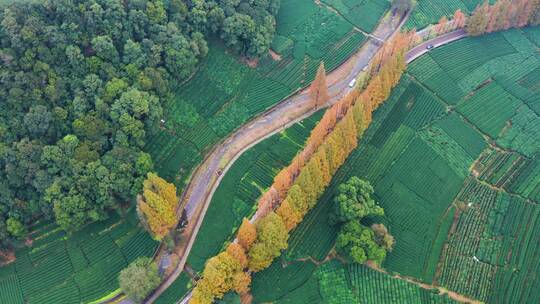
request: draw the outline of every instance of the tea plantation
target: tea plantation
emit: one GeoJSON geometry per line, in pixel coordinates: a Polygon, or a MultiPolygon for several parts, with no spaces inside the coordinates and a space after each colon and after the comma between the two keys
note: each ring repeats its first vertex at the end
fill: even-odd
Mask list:
{"type": "Polygon", "coordinates": [[[361,300],[370,303],[450,303],[448,298],[361,266],[344,266],[335,260],[325,262],[335,243],[338,227],[330,226],[328,216],[332,209],[332,199],[338,185],[354,175],[368,180],[374,185],[376,197],[387,214],[382,219],[396,239],[396,245],[382,266],[387,271],[436,286],[441,286],[475,300],[492,303],[536,303],[540,301],[539,249],[540,235],[538,203],[540,199],[540,145],[538,141],[540,121],[540,79],[539,28],[527,28],[522,30],[512,30],[475,38],[466,38],[430,52],[409,65],[408,70],[388,101],[375,113],[373,122],[357,148],[338,172],[317,205],[291,234],[288,250],[270,268],[254,275],[252,287],[253,302],[302,303],[355,303],[361,300]]]}
{"type": "Polygon", "coordinates": [[[139,221],[133,209],[124,218],[116,214],[111,214],[108,220],[93,224],[72,235],[68,235],[55,224],[45,221],[37,223],[33,228],[31,234],[34,241],[31,246],[16,252],[16,261],[0,269],[0,303],[87,303],[97,300],[119,288],[118,281],[118,273],[132,261],[141,256],[152,256],[157,248],[158,243],[151,239],[147,232],[138,226],[139,221]]]}
{"type": "Polygon", "coordinates": [[[437,290],[429,290],[393,277],[389,275],[358,264],[344,265],[333,259],[318,266],[310,262],[295,262],[284,267],[278,263],[274,263],[271,268],[255,275],[253,280],[252,293],[256,303],[266,302],[283,303],[397,303],[457,303],[443,295],[439,295],[437,290]]]}

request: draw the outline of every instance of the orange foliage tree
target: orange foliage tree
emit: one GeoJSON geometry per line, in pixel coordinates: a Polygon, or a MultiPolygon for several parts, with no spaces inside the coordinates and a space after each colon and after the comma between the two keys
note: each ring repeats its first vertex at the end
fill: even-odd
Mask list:
{"type": "Polygon", "coordinates": [[[309,91],[315,107],[319,107],[325,104],[329,99],[327,83],[326,78],[326,74],[324,64],[322,61],[320,64],[315,78],[311,84],[309,91]]]}
{"type": "Polygon", "coordinates": [[[466,15],[459,9],[455,11],[453,18],[453,24],[454,28],[459,29],[464,28],[466,23],[466,15]]]}
{"type": "Polygon", "coordinates": [[[523,27],[532,24],[537,24],[539,16],[537,14],[540,9],[540,0],[500,0],[490,6],[487,0],[477,7],[467,21],[467,32],[472,36],[476,36],[496,31],[508,29],[514,27],[523,27]]]}
{"type": "Polygon", "coordinates": [[[255,227],[248,219],[244,218],[238,232],[237,236],[238,242],[245,250],[249,250],[249,249],[255,240],[257,236],[256,229],[255,227]]]}

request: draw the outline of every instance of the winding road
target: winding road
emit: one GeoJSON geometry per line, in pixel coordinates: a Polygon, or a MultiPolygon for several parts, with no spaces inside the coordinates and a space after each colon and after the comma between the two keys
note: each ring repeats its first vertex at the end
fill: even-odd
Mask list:
{"type": "MultiPolygon", "coordinates": [[[[179,263],[172,272],[150,296],[146,299],[145,303],[153,303],[176,279],[182,272],[214,193],[226,172],[243,153],[254,145],[311,115],[320,109],[314,108],[309,96],[308,90],[304,89],[297,94],[281,102],[272,108],[253,119],[215,147],[205,158],[199,167],[195,171],[182,197],[180,206],[184,206],[178,210],[179,216],[184,208],[189,223],[184,232],[185,243],[179,249],[177,253],[180,257],[179,263]]],[[[359,51],[338,68],[328,75],[330,99],[324,107],[328,107],[338,101],[350,91],[349,82],[356,77],[368,65],[372,58],[382,45],[381,41],[386,41],[401,28],[408,16],[402,18],[393,18],[389,17],[383,20],[359,51]]],[[[465,31],[459,30],[435,38],[419,45],[407,53],[407,62],[410,62],[429,51],[426,47],[431,44],[435,48],[466,36],[465,31]]],[[[187,303],[190,297],[189,293],[180,303],[187,303]]]]}
{"type": "MultiPolygon", "coordinates": [[[[310,116],[321,108],[313,108],[308,89],[304,89],[295,95],[284,100],[272,108],[253,119],[215,147],[205,158],[202,163],[195,171],[182,197],[180,206],[183,206],[189,223],[184,232],[184,236],[187,241],[177,253],[180,257],[180,261],[174,270],[147,299],[144,303],[153,303],[174,281],[181,274],[214,193],[226,172],[243,153],[258,143],[267,138],[310,116]]],[[[382,45],[381,41],[385,41],[396,32],[407,18],[389,17],[381,22],[358,52],[327,76],[330,99],[323,107],[327,107],[335,103],[352,89],[347,85],[369,64],[371,59],[382,45]]],[[[182,207],[177,212],[182,213],[182,207]]]]}

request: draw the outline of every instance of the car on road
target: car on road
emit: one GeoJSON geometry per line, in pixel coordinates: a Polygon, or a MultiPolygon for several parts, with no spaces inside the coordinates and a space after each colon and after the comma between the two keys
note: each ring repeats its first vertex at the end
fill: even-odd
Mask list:
{"type": "Polygon", "coordinates": [[[351,80],[348,85],[351,89],[352,88],[355,86],[357,79],[355,78],[351,80]]]}
{"type": "Polygon", "coordinates": [[[430,44],[426,46],[426,49],[429,50],[433,49],[435,47],[431,44],[430,44]]]}

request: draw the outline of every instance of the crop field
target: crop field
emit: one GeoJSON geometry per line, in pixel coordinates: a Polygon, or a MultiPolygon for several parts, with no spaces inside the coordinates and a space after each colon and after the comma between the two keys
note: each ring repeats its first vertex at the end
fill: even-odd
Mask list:
{"type": "Polygon", "coordinates": [[[512,301],[523,303],[537,303],[540,299],[540,295],[537,291],[540,284],[540,278],[536,271],[540,266],[538,262],[539,254],[538,245],[540,241],[539,219],[540,211],[537,204],[529,202],[518,196],[495,190],[486,185],[471,178],[464,186],[463,190],[458,199],[463,206],[456,224],[456,229],[450,235],[445,249],[441,275],[438,279],[440,284],[454,290],[480,300],[492,303],[505,303],[512,301]]]}
{"type": "Polygon", "coordinates": [[[355,26],[366,32],[371,32],[375,28],[379,21],[380,17],[390,6],[390,1],[381,0],[364,0],[360,1],[350,0],[323,0],[321,1],[335,9],[350,22],[355,26]]]}
{"type": "Polygon", "coordinates": [[[443,102],[414,80],[405,76],[401,83],[395,90],[389,101],[376,114],[374,122],[362,140],[362,144],[349,158],[347,162],[338,172],[317,205],[291,235],[286,256],[289,261],[309,256],[322,261],[334,244],[337,227],[328,226],[328,215],[332,209],[332,198],[336,187],[351,176],[355,175],[370,180],[375,186],[375,195],[387,212],[384,220],[400,245],[389,255],[385,267],[394,271],[430,282],[434,274],[442,244],[449,228],[454,210],[450,206],[462,183],[466,176],[467,166],[463,167],[463,160],[470,164],[480,154],[484,147],[483,138],[460,118],[454,115],[445,115],[445,106],[443,102]]]}
{"type": "Polygon", "coordinates": [[[255,210],[258,197],[272,184],[274,176],[289,163],[296,154],[303,146],[312,129],[324,113],[320,110],[318,113],[263,141],[247,151],[238,159],[226,174],[222,180],[213,197],[195,242],[188,258],[188,264],[197,271],[202,271],[207,259],[219,253],[225,242],[230,240],[244,217],[249,217],[255,210]]]}
{"type": "Polygon", "coordinates": [[[67,235],[55,225],[49,222],[42,222],[37,224],[32,231],[33,242],[31,246],[16,252],[17,258],[15,262],[4,267],[0,268],[0,303],[84,303],[96,300],[118,289],[118,273],[137,257],[144,256],[152,256],[158,244],[140,227],[133,209],[125,218],[121,218],[116,214],[112,214],[108,220],[91,225],[72,235],[67,235]]]}
{"type": "Polygon", "coordinates": [[[364,0],[347,0],[339,3],[352,8],[355,13],[349,16],[342,16],[324,5],[317,5],[313,0],[282,0],[277,19],[277,30],[271,49],[280,56],[279,61],[269,55],[260,59],[256,68],[249,67],[243,60],[229,51],[217,41],[209,41],[209,53],[191,79],[177,88],[177,93],[164,109],[165,123],[162,129],[147,142],[146,149],[153,157],[159,175],[175,183],[180,190],[184,188],[191,172],[211,146],[254,116],[263,112],[288,96],[311,82],[321,61],[325,63],[326,70],[330,71],[337,67],[352,55],[366,41],[366,36],[360,31],[354,28],[356,26],[369,33],[376,25],[389,6],[388,1],[364,0]]]}
{"type": "MultiPolygon", "coordinates": [[[[410,17],[403,27],[407,29],[413,29],[411,28],[421,29],[431,24],[438,23],[439,19],[444,16],[449,18],[453,16],[456,10],[460,9],[463,12],[468,14],[472,12],[478,5],[483,3],[485,1],[479,0],[418,0],[416,5],[410,17]]],[[[492,4],[496,0],[489,0],[492,4]]]]}
{"type": "Polygon", "coordinates": [[[344,265],[334,259],[315,268],[313,264],[309,266],[304,263],[296,262],[283,268],[279,262],[274,262],[268,270],[255,274],[253,282],[253,290],[254,302],[259,303],[265,302],[282,303],[395,303],[456,303],[445,296],[439,295],[437,290],[427,290],[416,285],[374,270],[362,265],[344,265]],[[283,288],[292,290],[283,296],[283,288]],[[291,283],[287,283],[290,279],[294,279],[291,283]],[[296,278],[297,274],[301,279],[296,278]],[[275,268],[280,268],[277,272],[275,268]],[[260,281],[262,277],[265,281],[260,281]]]}
{"type": "MultiPolygon", "coordinates": [[[[379,220],[386,224],[396,240],[396,245],[382,266],[391,273],[397,273],[428,283],[440,285],[475,299],[490,302],[509,302],[512,297],[528,303],[537,303],[539,294],[525,290],[538,290],[540,277],[535,272],[538,268],[538,214],[536,202],[540,199],[540,167],[537,129],[538,117],[534,111],[537,82],[538,52],[531,52],[534,43],[530,37],[530,29],[509,31],[477,38],[468,38],[433,51],[410,64],[408,72],[394,90],[389,100],[375,112],[373,121],[357,148],[337,173],[315,208],[308,213],[303,221],[291,234],[288,247],[281,259],[273,264],[272,269],[307,258],[322,262],[332,250],[338,228],[329,225],[328,215],[332,210],[332,199],[338,185],[354,175],[369,180],[375,186],[375,196],[385,210],[385,216],[379,220]],[[499,190],[494,190],[486,184],[497,186],[499,190]]],[[[322,267],[305,269],[303,283],[295,283],[293,291],[283,296],[284,288],[274,272],[266,278],[265,271],[256,275],[258,297],[266,301],[274,298],[276,302],[290,303],[294,300],[301,304],[301,290],[314,299],[335,298],[353,302],[357,294],[353,287],[346,292],[335,286],[345,286],[340,277],[345,269],[327,275],[334,284],[328,285],[320,281],[322,267]],[[270,293],[272,284],[279,286],[280,293],[270,293]],[[310,270],[319,281],[305,278],[310,270]]],[[[404,289],[397,297],[410,297],[404,289]]],[[[384,276],[373,284],[381,286],[384,276]]],[[[392,297],[392,292],[380,294],[392,297]]],[[[361,276],[362,283],[369,279],[361,276]]]]}

